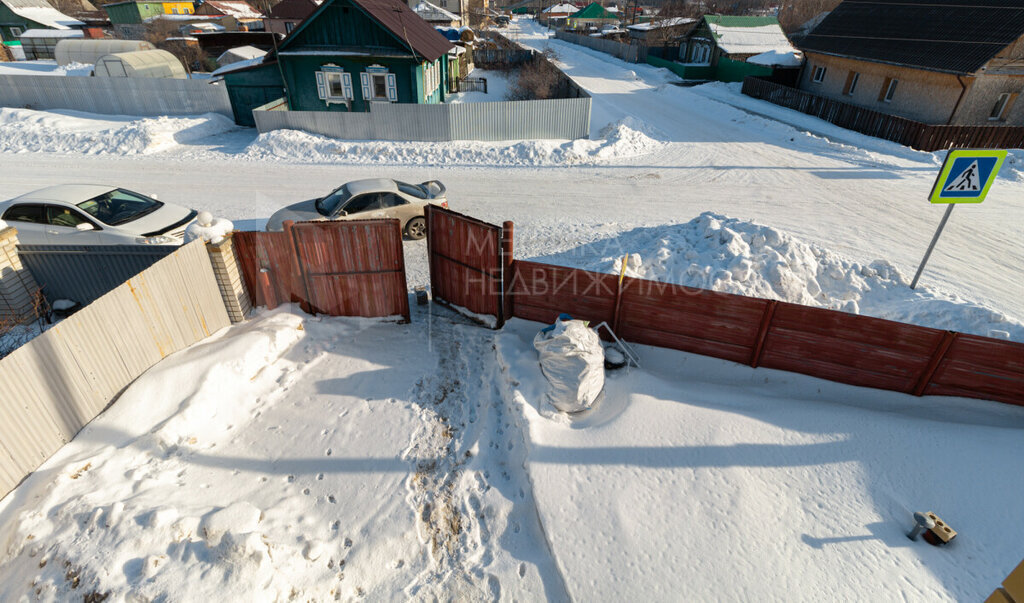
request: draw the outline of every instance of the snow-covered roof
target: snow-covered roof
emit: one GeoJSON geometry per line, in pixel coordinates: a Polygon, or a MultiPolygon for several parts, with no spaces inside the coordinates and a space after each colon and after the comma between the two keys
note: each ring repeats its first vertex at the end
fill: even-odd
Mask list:
{"type": "Polygon", "coordinates": [[[225,64],[248,60],[265,56],[267,52],[258,48],[248,45],[229,49],[220,55],[217,59],[218,64],[225,64]]]}
{"type": "Polygon", "coordinates": [[[778,24],[749,27],[726,26],[714,23],[708,24],[716,38],[718,46],[728,54],[759,54],[775,50],[783,52],[793,51],[793,47],[778,24]]]}
{"type": "Polygon", "coordinates": [[[192,21],[197,22],[216,21],[224,17],[221,16],[211,15],[205,15],[185,14],[181,15],[169,14],[162,14],[146,18],[144,21],[148,23],[159,20],[178,21],[192,21]]]}
{"type": "Polygon", "coordinates": [[[220,76],[226,73],[261,64],[264,60],[264,56],[262,56],[234,62],[219,68],[210,74],[211,78],[220,76]]]}
{"type": "Polygon", "coordinates": [[[262,14],[245,1],[239,0],[206,0],[205,4],[209,5],[225,15],[230,16],[238,20],[256,20],[264,18],[262,14]]]}
{"type": "Polygon", "coordinates": [[[459,22],[461,17],[428,2],[421,1],[412,10],[423,19],[427,21],[452,21],[459,22]]]}
{"type": "Polygon", "coordinates": [[[697,19],[682,17],[676,17],[662,20],[636,24],[627,26],[627,29],[635,31],[649,31],[662,28],[680,26],[695,22],[697,19]]]}
{"type": "Polygon", "coordinates": [[[29,29],[21,34],[19,38],[45,38],[49,39],[58,38],[80,38],[84,37],[83,31],[79,30],[64,29],[60,30],[50,29],[29,29]]]}
{"type": "Polygon", "coordinates": [[[745,62],[772,67],[799,67],[803,61],[803,54],[799,51],[794,49],[789,51],[784,51],[774,50],[759,54],[748,58],[745,62]]]}
{"type": "Polygon", "coordinates": [[[554,5],[542,11],[544,13],[556,13],[573,14],[580,10],[573,5],[566,3],[554,5]]]}
{"type": "Polygon", "coordinates": [[[0,0],[5,5],[13,12],[23,18],[54,29],[67,29],[81,27],[86,25],[81,21],[70,17],[53,8],[43,0],[0,0]]]}

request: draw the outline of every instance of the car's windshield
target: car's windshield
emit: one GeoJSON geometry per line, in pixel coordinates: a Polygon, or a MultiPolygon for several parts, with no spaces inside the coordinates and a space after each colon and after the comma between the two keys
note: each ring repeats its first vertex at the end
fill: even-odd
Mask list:
{"type": "Polygon", "coordinates": [[[121,225],[140,218],[153,212],[162,207],[162,203],[146,196],[123,189],[117,189],[79,203],[77,207],[99,221],[111,225],[121,225]]]}
{"type": "Polygon", "coordinates": [[[326,196],[316,200],[315,205],[316,209],[321,215],[328,216],[334,215],[340,206],[349,199],[350,195],[346,185],[341,186],[326,196]]]}
{"type": "Polygon", "coordinates": [[[396,181],[396,185],[401,192],[414,197],[424,199],[428,197],[427,191],[420,185],[410,184],[396,181]]]}

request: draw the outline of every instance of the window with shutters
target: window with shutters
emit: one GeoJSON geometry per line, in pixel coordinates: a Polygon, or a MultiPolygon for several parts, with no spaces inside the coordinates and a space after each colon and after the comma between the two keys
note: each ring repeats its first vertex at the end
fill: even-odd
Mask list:
{"type": "Polygon", "coordinates": [[[395,74],[388,72],[387,68],[379,65],[373,65],[366,68],[365,72],[360,74],[361,84],[364,100],[369,101],[381,101],[398,102],[397,80],[395,74]]]}
{"type": "Polygon", "coordinates": [[[354,98],[351,75],[336,65],[328,64],[321,67],[315,74],[318,91],[318,97],[328,105],[333,103],[346,104],[354,98]]]}

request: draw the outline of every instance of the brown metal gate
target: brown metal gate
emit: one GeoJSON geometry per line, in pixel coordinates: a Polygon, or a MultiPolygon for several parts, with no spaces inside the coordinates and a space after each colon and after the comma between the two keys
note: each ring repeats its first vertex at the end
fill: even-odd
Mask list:
{"type": "Polygon", "coordinates": [[[430,276],[433,299],[466,310],[473,314],[494,317],[496,328],[500,328],[511,315],[511,296],[506,294],[512,279],[512,248],[513,224],[506,221],[503,226],[497,226],[436,206],[428,206],[426,214],[430,276]]]}
{"type": "Polygon", "coordinates": [[[361,221],[285,223],[285,232],[238,232],[233,236],[245,280],[256,306],[262,305],[272,309],[282,303],[297,302],[307,312],[341,316],[383,317],[400,315],[410,320],[401,230],[399,220],[359,220],[361,221]]]}

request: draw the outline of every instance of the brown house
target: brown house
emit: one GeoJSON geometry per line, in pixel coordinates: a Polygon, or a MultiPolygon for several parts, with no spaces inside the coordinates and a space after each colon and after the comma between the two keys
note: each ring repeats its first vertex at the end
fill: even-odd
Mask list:
{"type": "Polygon", "coordinates": [[[312,0],[283,0],[272,8],[264,19],[265,31],[287,35],[301,23],[304,19],[312,14],[320,5],[322,1],[312,0]]]}
{"type": "Polygon", "coordinates": [[[1024,0],[1007,0],[964,7],[963,3],[939,2],[932,0],[845,0],[799,43],[807,61],[798,87],[809,92],[867,108],[931,124],[970,125],[1024,125],[1024,103],[1015,103],[1024,86],[1024,0]]]}
{"type": "Polygon", "coordinates": [[[264,15],[247,2],[243,0],[207,0],[196,8],[195,14],[212,16],[229,17],[235,21],[236,25],[235,29],[242,31],[262,30],[264,15]]]}

